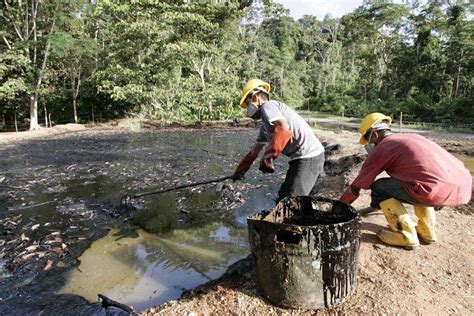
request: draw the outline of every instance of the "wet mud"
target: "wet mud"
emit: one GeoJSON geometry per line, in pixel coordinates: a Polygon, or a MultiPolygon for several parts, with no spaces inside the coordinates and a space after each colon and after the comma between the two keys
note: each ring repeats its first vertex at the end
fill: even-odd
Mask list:
{"type": "Polygon", "coordinates": [[[218,277],[235,261],[248,255],[245,219],[253,210],[272,207],[286,161],[281,161],[276,177],[269,179],[256,179],[257,170],[250,171],[245,181],[239,182],[226,181],[137,199],[130,208],[120,205],[122,195],[169,188],[226,175],[232,172],[238,159],[252,144],[256,131],[252,129],[225,130],[207,130],[176,129],[172,130],[148,130],[140,132],[118,131],[88,131],[1,146],[0,204],[0,314],[49,313],[104,313],[96,298],[104,288],[94,288],[94,275],[103,274],[110,277],[95,283],[109,284],[111,288],[120,288],[117,276],[130,274],[130,280],[140,280],[133,285],[135,291],[129,295],[117,292],[112,298],[132,303],[138,311],[180,296],[183,291],[218,277]],[[88,251],[104,249],[113,249],[108,263],[106,254],[102,263],[89,261],[88,251]],[[70,294],[71,284],[85,279],[83,294],[70,294]],[[153,285],[143,283],[148,278],[156,278],[161,283],[153,285]],[[107,273],[106,263],[118,268],[110,268],[115,277],[107,273]],[[258,195],[251,193],[255,188],[259,188],[258,195]],[[186,277],[182,280],[176,278],[179,274],[186,277]],[[121,253],[125,246],[130,251],[121,253]]]}

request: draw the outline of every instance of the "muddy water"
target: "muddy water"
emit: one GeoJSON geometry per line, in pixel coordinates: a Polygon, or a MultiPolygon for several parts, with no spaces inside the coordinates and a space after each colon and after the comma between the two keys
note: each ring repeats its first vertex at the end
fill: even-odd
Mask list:
{"type": "Polygon", "coordinates": [[[58,313],[87,310],[86,301],[74,301],[74,307],[62,302],[77,296],[96,303],[98,293],[132,306],[138,311],[180,296],[182,291],[220,276],[230,264],[249,254],[245,218],[256,211],[271,208],[286,167],[286,159],[277,160],[277,174],[262,176],[254,165],[244,182],[214,184],[147,197],[135,202],[136,211],[128,214],[117,208],[121,195],[129,192],[134,193],[167,188],[224,176],[232,172],[238,160],[252,144],[256,131],[252,129],[235,131],[170,131],[127,133],[79,133],[63,137],[33,141],[8,148],[0,148],[5,182],[22,190],[10,189],[8,197],[0,202],[0,219],[22,215],[18,228],[7,235],[6,240],[17,238],[23,232],[29,239],[16,248],[20,251],[33,244],[46,251],[46,257],[31,260],[6,270],[8,258],[0,263],[0,297],[3,301],[0,313],[50,312],[58,313]],[[60,234],[62,243],[67,245],[68,253],[58,256],[48,253],[54,246],[44,243],[53,234],[60,234]],[[53,262],[53,272],[44,273],[47,258],[53,262]],[[22,299],[8,294],[22,289],[22,299]],[[29,299],[29,308],[25,310],[25,297],[29,299]]]}
{"type": "Polygon", "coordinates": [[[457,158],[464,163],[465,167],[470,171],[471,175],[473,175],[474,177],[474,157],[465,155],[455,155],[456,157],[457,158]]]}
{"type": "Polygon", "coordinates": [[[208,189],[197,192],[185,192],[157,197],[150,197],[134,218],[133,223],[138,226],[120,230],[114,228],[104,237],[96,241],[81,255],[79,269],[69,272],[66,277],[66,283],[59,293],[80,295],[90,301],[96,300],[96,294],[100,293],[140,310],[179,297],[184,289],[189,289],[220,276],[230,264],[247,255],[249,251],[245,227],[238,223],[234,213],[213,208],[218,197],[213,186],[208,189]],[[229,217],[219,220],[223,212],[229,217]],[[179,215],[182,210],[190,211],[184,215],[179,215]],[[186,198],[190,203],[181,202],[186,198]]]}
{"type": "Polygon", "coordinates": [[[78,270],[71,271],[67,276],[67,283],[58,293],[77,294],[92,302],[96,300],[97,292],[132,306],[138,310],[179,297],[183,290],[191,288],[218,277],[225,271],[225,267],[232,263],[247,253],[247,243],[244,231],[236,231],[220,224],[216,224],[200,228],[200,232],[182,231],[177,230],[165,235],[151,234],[139,229],[136,237],[122,237],[117,230],[111,230],[107,236],[95,242],[79,259],[81,263],[78,270]]]}
{"type": "Polygon", "coordinates": [[[4,278],[10,276],[10,274],[7,270],[5,266],[5,262],[2,260],[0,260],[0,278],[4,278]]]}

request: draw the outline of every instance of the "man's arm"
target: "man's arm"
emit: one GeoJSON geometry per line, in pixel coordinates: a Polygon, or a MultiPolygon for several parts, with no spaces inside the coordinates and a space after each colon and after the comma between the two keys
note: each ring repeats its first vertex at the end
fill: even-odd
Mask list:
{"type": "Polygon", "coordinates": [[[264,154],[261,161],[260,165],[260,169],[265,173],[270,173],[274,172],[273,161],[275,159],[279,156],[285,147],[287,143],[291,140],[292,134],[289,128],[287,121],[283,119],[279,119],[272,122],[274,126],[274,132],[273,137],[264,154]]]}
{"type": "Polygon", "coordinates": [[[348,204],[350,204],[354,202],[359,196],[360,192],[360,188],[356,187],[351,184],[345,191],[341,197],[340,196],[339,200],[348,204]]]}
{"type": "Polygon", "coordinates": [[[356,178],[349,187],[348,187],[340,198],[340,200],[346,203],[351,204],[358,198],[361,188],[366,190],[370,189],[376,178],[379,174],[388,168],[392,161],[393,155],[389,154],[391,150],[386,149],[381,147],[383,143],[378,145],[377,145],[373,152],[368,156],[362,165],[361,169],[358,174],[356,178]]]}
{"type": "Polygon", "coordinates": [[[250,168],[253,163],[258,156],[261,150],[264,146],[264,144],[262,143],[255,143],[252,147],[250,151],[242,158],[233,174],[233,178],[236,179],[241,179],[250,168]]]}

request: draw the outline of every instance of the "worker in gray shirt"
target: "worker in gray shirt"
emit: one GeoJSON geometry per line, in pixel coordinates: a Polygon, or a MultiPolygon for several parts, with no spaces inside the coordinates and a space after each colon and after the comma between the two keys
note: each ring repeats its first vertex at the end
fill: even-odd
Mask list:
{"type": "Polygon", "coordinates": [[[242,91],[241,95],[240,106],[246,110],[247,116],[257,120],[262,119],[262,124],[256,142],[251,149],[241,160],[234,173],[234,179],[242,178],[256,159],[264,146],[268,144],[262,157],[259,169],[264,173],[271,173],[275,171],[273,160],[283,154],[290,157],[289,168],[284,181],[279,191],[279,200],[288,196],[304,196],[309,195],[319,176],[323,174],[324,156],[324,148],[308,124],[292,109],[283,103],[269,99],[270,84],[258,79],[252,79],[247,82],[242,91]]]}

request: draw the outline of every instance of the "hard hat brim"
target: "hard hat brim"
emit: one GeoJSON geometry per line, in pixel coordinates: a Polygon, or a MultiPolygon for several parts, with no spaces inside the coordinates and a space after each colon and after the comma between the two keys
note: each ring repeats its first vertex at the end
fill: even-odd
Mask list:
{"type": "MultiPolygon", "coordinates": [[[[252,88],[247,90],[244,95],[242,95],[241,99],[239,104],[241,108],[246,109],[248,106],[248,104],[244,102],[246,99],[249,93],[255,89],[257,87],[252,87],[252,88]]],[[[265,90],[266,90],[268,94],[270,90],[270,86],[268,83],[264,83],[262,84],[265,90]]]]}
{"type": "Polygon", "coordinates": [[[378,123],[386,121],[389,126],[392,122],[392,118],[381,113],[371,113],[364,118],[359,129],[360,138],[359,139],[359,144],[364,145],[368,144],[369,143],[365,138],[364,136],[367,131],[371,128],[378,123]],[[362,127],[364,123],[363,123],[366,119],[367,118],[374,115],[378,116],[376,120],[372,121],[369,126],[367,125],[365,129],[362,127]]]}

